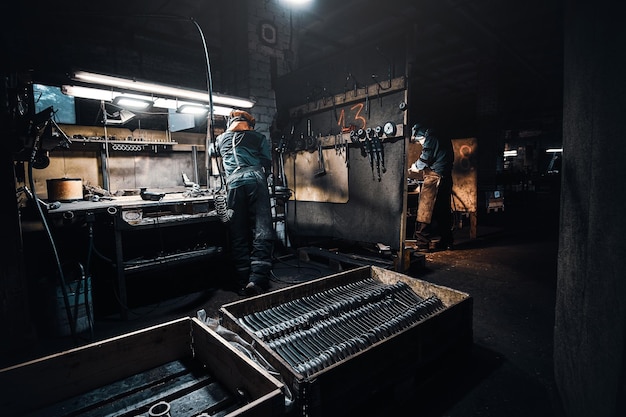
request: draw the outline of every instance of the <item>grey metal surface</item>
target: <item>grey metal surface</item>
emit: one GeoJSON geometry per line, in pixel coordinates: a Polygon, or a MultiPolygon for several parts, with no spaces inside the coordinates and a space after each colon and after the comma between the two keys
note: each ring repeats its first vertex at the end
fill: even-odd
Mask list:
{"type": "Polygon", "coordinates": [[[434,296],[423,298],[418,295],[405,283],[385,284],[372,278],[362,280],[332,288],[248,314],[240,318],[240,324],[246,327],[277,353],[299,374],[309,376],[345,359],[425,319],[435,313],[445,308],[441,300],[434,296]]]}

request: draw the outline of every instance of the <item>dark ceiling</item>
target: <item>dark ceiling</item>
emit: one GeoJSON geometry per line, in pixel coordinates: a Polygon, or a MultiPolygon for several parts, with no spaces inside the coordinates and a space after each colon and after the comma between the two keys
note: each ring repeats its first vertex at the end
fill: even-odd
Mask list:
{"type": "MultiPolygon", "coordinates": [[[[297,67],[306,69],[326,60],[337,59],[367,44],[381,53],[377,58],[390,70],[377,70],[382,78],[393,70],[395,76],[404,74],[407,67],[414,91],[430,105],[450,109],[471,107],[471,112],[492,111],[516,124],[559,123],[561,109],[563,33],[561,0],[401,0],[369,1],[359,0],[314,0],[308,11],[293,11],[291,24],[297,43],[297,67]],[[405,39],[398,47],[401,52],[378,49],[387,39],[405,39]]],[[[220,88],[220,63],[229,50],[223,45],[239,30],[237,14],[246,0],[214,1],[182,0],[144,0],[95,2],[72,0],[60,0],[55,2],[27,1],[16,3],[14,13],[4,13],[3,45],[9,58],[2,61],[5,71],[29,67],[58,77],[71,68],[99,69],[143,79],[164,78],[158,81],[202,89],[205,78],[188,75],[202,73],[205,67],[198,31],[202,30],[215,66],[216,82],[220,88]],[[168,58],[159,60],[152,57],[160,55],[168,58]]]]}
{"type": "MultiPolygon", "coordinates": [[[[402,36],[407,37],[406,49],[410,64],[408,72],[411,77],[412,90],[419,96],[415,99],[427,101],[423,106],[438,106],[453,110],[471,105],[473,112],[497,112],[503,124],[512,123],[522,130],[526,125],[559,124],[562,106],[563,44],[562,2],[558,0],[533,0],[521,2],[506,0],[400,0],[370,1],[348,0],[340,2],[329,0],[316,0],[317,5],[308,16],[304,16],[300,36],[300,65],[304,67],[315,64],[326,57],[345,53],[358,45],[375,44],[387,38],[402,36]]],[[[396,75],[404,74],[404,68],[395,68],[396,75]]]]}

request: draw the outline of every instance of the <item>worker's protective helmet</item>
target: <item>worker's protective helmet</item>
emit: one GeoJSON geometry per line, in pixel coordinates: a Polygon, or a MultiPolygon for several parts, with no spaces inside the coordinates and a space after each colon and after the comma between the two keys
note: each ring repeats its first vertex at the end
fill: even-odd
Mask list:
{"type": "Polygon", "coordinates": [[[232,110],[229,115],[227,121],[227,130],[235,131],[244,130],[249,130],[254,129],[255,125],[255,118],[249,113],[245,111],[241,110],[232,110]]]}

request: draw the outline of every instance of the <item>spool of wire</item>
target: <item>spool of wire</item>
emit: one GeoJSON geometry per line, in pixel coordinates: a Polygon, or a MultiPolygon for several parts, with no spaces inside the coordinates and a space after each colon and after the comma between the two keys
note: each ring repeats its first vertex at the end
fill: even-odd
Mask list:
{"type": "Polygon", "coordinates": [[[220,219],[223,223],[227,223],[232,218],[233,210],[228,208],[227,201],[227,195],[223,192],[219,193],[215,194],[214,199],[215,208],[218,215],[220,219]]]}

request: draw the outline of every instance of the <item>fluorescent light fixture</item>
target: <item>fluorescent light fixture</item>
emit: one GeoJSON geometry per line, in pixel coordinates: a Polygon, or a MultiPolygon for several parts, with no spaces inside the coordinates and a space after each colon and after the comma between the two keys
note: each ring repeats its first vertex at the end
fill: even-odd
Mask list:
{"type": "Polygon", "coordinates": [[[112,91],[78,86],[62,85],[61,90],[65,95],[81,98],[89,99],[112,102],[115,97],[121,93],[115,93],[112,91]]]}
{"type": "Polygon", "coordinates": [[[546,153],[562,153],[563,151],[563,149],[561,148],[548,148],[550,149],[546,149],[546,153]]]}
{"type": "MultiPolygon", "coordinates": [[[[139,92],[154,94],[160,96],[174,97],[180,99],[186,99],[209,103],[211,102],[208,92],[164,85],[139,81],[118,77],[81,71],[77,71],[72,76],[73,80],[87,83],[113,87],[139,92]]],[[[237,108],[249,108],[253,107],[255,103],[253,101],[233,96],[224,95],[217,93],[212,93],[212,102],[215,104],[220,104],[237,108]]]]}
{"type": "MultiPolygon", "coordinates": [[[[153,107],[176,110],[180,107],[187,105],[204,106],[206,107],[204,103],[182,101],[175,99],[164,98],[135,94],[125,93],[109,90],[88,87],[63,85],[60,90],[66,95],[81,98],[112,102],[120,97],[129,98],[151,102],[153,103],[153,107]]],[[[233,109],[232,107],[218,106],[214,105],[213,109],[215,115],[228,116],[233,109]]]]}
{"type": "Polygon", "coordinates": [[[504,157],[516,157],[517,155],[517,150],[507,150],[509,151],[504,151],[503,154],[504,157]]]}
{"type": "Polygon", "coordinates": [[[178,113],[188,114],[199,115],[207,114],[209,110],[208,106],[204,106],[189,104],[183,104],[176,109],[178,113]]]}
{"type": "Polygon", "coordinates": [[[233,109],[234,108],[229,107],[219,106],[213,106],[213,111],[215,115],[225,116],[229,116],[233,109]]]}
{"type": "Polygon", "coordinates": [[[121,107],[134,109],[139,110],[147,110],[153,106],[152,100],[147,100],[141,99],[134,97],[130,97],[121,95],[117,95],[113,100],[114,104],[121,107]]]}

